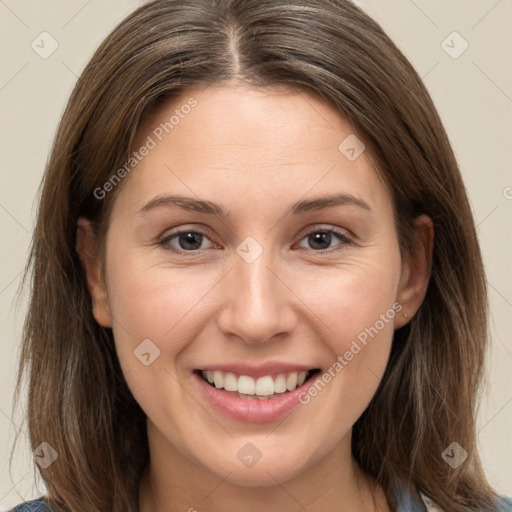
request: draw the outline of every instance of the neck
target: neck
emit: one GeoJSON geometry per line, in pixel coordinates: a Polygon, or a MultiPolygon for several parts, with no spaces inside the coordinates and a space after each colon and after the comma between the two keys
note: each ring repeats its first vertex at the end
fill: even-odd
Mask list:
{"type": "Polygon", "coordinates": [[[200,512],[206,510],[210,512],[260,512],[263,506],[267,512],[298,511],[322,512],[329,510],[340,512],[389,512],[390,508],[383,490],[370,478],[361,471],[350,452],[350,436],[333,449],[328,455],[289,480],[279,481],[272,477],[272,484],[250,486],[233,483],[231,474],[217,474],[191,461],[161,436],[153,432],[154,436],[148,436],[150,447],[150,462],[141,480],[139,494],[139,512],[172,512],[179,511],[200,512]]]}

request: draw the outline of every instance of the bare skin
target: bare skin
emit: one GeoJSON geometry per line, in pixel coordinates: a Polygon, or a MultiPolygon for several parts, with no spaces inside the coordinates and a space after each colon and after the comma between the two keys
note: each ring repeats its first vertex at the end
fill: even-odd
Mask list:
{"type": "Polygon", "coordinates": [[[351,455],[351,429],[374,395],[387,364],[394,330],[408,322],[424,300],[430,272],[433,235],[432,221],[424,215],[417,222],[419,238],[408,264],[400,256],[391,200],[366,151],[352,162],[337,146],[355,130],[332,107],[311,94],[290,89],[280,91],[236,86],[212,86],[188,91],[160,107],[140,128],[134,148],[142,147],[151,135],[157,142],[125,180],[116,197],[107,234],[104,273],[90,237],[91,227],[86,219],[80,219],[76,246],[87,272],[95,317],[99,324],[112,328],[122,369],[132,393],[147,415],[151,461],[140,485],[140,511],[257,512],[390,511],[384,492],[362,473],[351,455]],[[287,361],[327,371],[367,327],[379,325],[378,332],[307,405],[299,404],[281,421],[258,423],[238,421],[219,413],[196,388],[191,371],[207,363],[287,361]],[[178,194],[219,204],[229,215],[223,217],[164,204],[144,208],[153,198],[178,194]],[[293,203],[335,193],[350,195],[365,202],[370,209],[349,202],[296,214],[288,212],[293,203]],[[160,141],[155,139],[154,130],[192,97],[198,102],[160,141]],[[133,353],[144,339],[150,339],[161,352],[147,367],[133,353]],[[257,447],[262,457],[253,467],[244,466],[236,454],[248,441],[257,447]],[[263,252],[249,264],[235,250],[250,235],[263,252]],[[168,238],[179,228],[195,234],[199,249],[190,250],[183,235],[168,238]],[[311,235],[328,229],[337,231],[318,245],[311,235]],[[388,311],[394,311],[391,320],[376,322],[388,311]]]}

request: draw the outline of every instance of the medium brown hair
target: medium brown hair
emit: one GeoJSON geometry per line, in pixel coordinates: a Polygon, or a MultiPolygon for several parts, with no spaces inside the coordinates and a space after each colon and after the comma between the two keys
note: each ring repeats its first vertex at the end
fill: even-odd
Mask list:
{"type": "Polygon", "coordinates": [[[487,483],[476,451],[475,416],[487,341],[487,291],[482,260],[471,210],[456,159],[434,104],[416,71],[374,20],[346,0],[156,0],[143,5],[121,22],[99,47],[78,80],[61,121],[43,179],[38,216],[25,277],[30,275],[31,299],[24,329],[17,394],[24,377],[28,377],[28,427],[33,450],[45,440],[58,452],[58,458],[49,468],[40,470],[53,510],[126,512],[137,510],[138,482],[149,457],[145,415],[129,391],[118,362],[111,331],[94,322],[85,275],[75,249],[77,219],[84,215],[96,225],[98,245],[104,240],[113,201],[121,185],[100,200],[93,195],[127,159],[137,130],[151,109],[194,85],[245,83],[255,87],[290,86],[313,92],[331,103],[358,130],[386,183],[393,201],[400,248],[405,258],[413,241],[415,217],[426,213],[435,223],[435,238],[431,277],[424,302],[411,322],[395,331],[390,359],[379,389],[353,429],[352,452],[364,472],[377,480],[393,503],[394,483],[400,480],[413,492],[421,491],[447,512],[460,512],[491,508],[496,496],[487,483]],[[440,455],[455,440],[469,453],[467,461],[453,470],[440,455]]]}

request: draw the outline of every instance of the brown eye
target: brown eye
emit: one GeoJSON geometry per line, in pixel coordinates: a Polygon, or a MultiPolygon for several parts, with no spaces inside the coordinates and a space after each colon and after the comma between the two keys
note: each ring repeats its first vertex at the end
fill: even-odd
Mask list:
{"type": "Polygon", "coordinates": [[[207,235],[201,231],[185,230],[180,230],[168,235],[158,243],[166,249],[178,252],[188,252],[200,250],[204,240],[208,239],[207,235]],[[173,244],[174,240],[176,240],[176,244],[173,244]]]}
{"type": "Polygon", "coordinates": [[[341,241],[339,245],[340,247],[333,249],[336,250],[343,248],[343,246],[350,245],[354,242],[345,234],[332,229],[324,229],[322,230],[316,230],[311,232],[301,240],[307,240],[308,247],[318,252],[329,251],[331,243],[337,239],[341,241]]]}

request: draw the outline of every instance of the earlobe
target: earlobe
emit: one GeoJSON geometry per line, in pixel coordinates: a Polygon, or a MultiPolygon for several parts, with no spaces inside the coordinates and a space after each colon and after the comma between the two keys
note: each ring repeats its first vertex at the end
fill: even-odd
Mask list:
{"type": "Polygon", "coordinates": [[[416,220],[416,239],[411,249],[408,261],[403,263],[402,273],[397,296],[397,302],[402,305],[402,309],[395,321],[395,330],[409,322],[419,309],[426,295],[427,290],[431,275],[432,259],[434,240],[434,226],[432,220],[426,215],[421,215],[416,220]]]}
{"type": "Polygon", "coordinates": [[[76,250],[83,267],[86,275],[87,285],[92,301],[92,308],[94,317],[99,324],[104,327],[112,327],[112,323],[107,291],[106,286],[102,277],[100,262],[97,252],[93,226],[88,219],[81,217],[77,221],[76,242],[76,250]]]}

